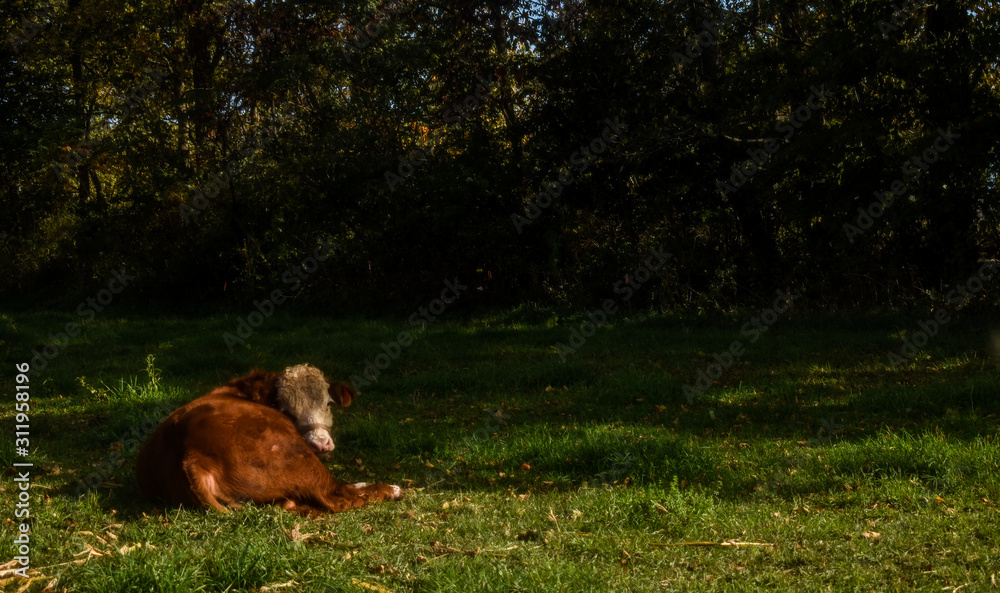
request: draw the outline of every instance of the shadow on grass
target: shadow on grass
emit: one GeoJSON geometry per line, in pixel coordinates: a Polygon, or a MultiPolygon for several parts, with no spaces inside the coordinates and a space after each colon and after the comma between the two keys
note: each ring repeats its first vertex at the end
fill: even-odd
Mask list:
{"type": "MultiPolygon", "coordinates": [[[[274,369],[301,362],[314,363],[336,379],[364,376],[366,364],[402,331],[412,331],[415,339],[364,389],[358,402],[338,420],[338,443],[331,469],[343,481],[379,481],[439,489],[516,491],[672,483],[739,498],[764,490],[786,496],[841,487],[855,475],[913,475],[947,487],[952,479],[978,477],[973,460],[961,459],[956,449],[938,458],[924,435],[944,433],[950,441],[975,445],[994,431],[1000,407],[1000,381],[986,350],[983,332],[960,330],[935,342],[926,357],[898,372],[886,368],[885,352],[899,342],[897,320],[840,330],[830,321],[819,333],[801,322],[778,326],[747,347],[747,353],[702,396],[688,403],[682,388],[739,334],[732,323],[639,316],[602,328],[563,363],[553,345],[566,339],[573,322],[561,323],[550,314],[498,316],[457,323],[441,320],[420,331],[403,321],[326,319],[279,312],[254,334],[247,347],[230,353],[220,337],[234,325],[236,317],[188,318],[99,317],[34,383],[36,429],[46,437],[44,454],[50,464],[74,468],[67,492],[120,450],[120,460],[106,481],[119,486],[97,488],[114,508],[152,509],[135,503],[133,438],[148,436],[149,419],[164,401],[174,407],[255,366],[274,369]],[[128,381],[102,395],[81,385],[115,385],[125,377],[142,375],[144,358],[151,353],[167,387],[128,396],[128,381]],[[912,459],[883,452],[903,444],[879,439],[887,432],[914,435],[922,447],[910,448],[912,459]],[[500,410],[504,422],[485,424],[500,410]]],[[[16,329],[6,352],[30,350],[40,332],[63,319],[41,313],[16,329]]]]}

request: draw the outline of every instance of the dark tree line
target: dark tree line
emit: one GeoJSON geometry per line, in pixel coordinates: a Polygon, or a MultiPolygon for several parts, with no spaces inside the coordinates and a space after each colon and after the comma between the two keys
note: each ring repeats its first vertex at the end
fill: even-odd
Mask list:
{"type": "Polygon", "coordinates": [[[489,0],[359,2],[158,0],[143,2],[14,0],[3,4],[2,193],[0,197],[0,291],[9,296],[88,291],[124,268],[136,276],[133,294],[214,300],[268,294],[321,244],[337,246],[294,293],[344,304],[418,302],[456,276],[471,287],[467,300],[501,304],[535,301],[590,307],[657,249],[671,253],[670,263],[634,293],[633,305],[715,307],[758,302],[778,289],[792,288],[817,307],[904,305],[962,281],[997,253],[1000,210],[996,197],[1000,36],[995,2],[624,0],[555,1],[489,0]]]}

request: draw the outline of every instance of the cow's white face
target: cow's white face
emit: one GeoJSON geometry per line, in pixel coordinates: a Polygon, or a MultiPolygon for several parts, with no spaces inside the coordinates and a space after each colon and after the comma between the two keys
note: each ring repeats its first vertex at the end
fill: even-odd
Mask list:
{"type": "Polygon", "coordinates": [[[285,370],[278,383],[278,398],[282,411],[291,416],[307,444],[318,454],[325,455],[334,449],[334,443],[331,433],[333,418],[331,407],[330,386],[328,381],[318,369],[309,365],[296,365],[285,370]]]}

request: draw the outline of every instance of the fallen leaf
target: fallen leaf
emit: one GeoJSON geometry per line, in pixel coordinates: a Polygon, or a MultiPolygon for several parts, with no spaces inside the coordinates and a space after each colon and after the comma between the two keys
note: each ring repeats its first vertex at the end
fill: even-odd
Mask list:
{"type": "Polygon", "coordinates": [[[392,593],[392,591],[388,589],[382,587],[378,585],[368,583],[352,578],[351,581],[354,585],[379,593],[392,593]]]}
{"type": "Polygon", "coordinates": [[[45,587],[38,593],[67,593],[68,589],[64,588],[57,590],[53,589],[59,580],[55,578],[45,585],[45,587]]]}
{"type": "Polygon", "coordinates": [[[78,553],[74,554],[74,556],[80,556],[85,555],[84,561],[92,557],[99,557],[107,554],[94,548],[88,544],[84,544],[86,549],[78,553]]]}
{"type": "Polygon", "coordinates": [[[12,560],[0,565],[0,571],[4,571],[20,566],[20,561],[16,560],[12,560]]]}
{"type": "Polygon", "coordinates": [[[284,583],[262,586],[259,590],[260,593],[269,593],[273,591],[277,593],[278,589],[285,589],[286,587],[294,589],[301,583],[293,580],[288,582],[284,583]]]}
{"type": "Polygon", "coordinates": [[[147,549],[156,549],[156,547],[152,545],[148,544],[144,545],[141,541],[131,546],[126,545],[118,549],[118,552],[123,555],[131,552],[136,549],[140,549],[144,547],[147,549]]]}

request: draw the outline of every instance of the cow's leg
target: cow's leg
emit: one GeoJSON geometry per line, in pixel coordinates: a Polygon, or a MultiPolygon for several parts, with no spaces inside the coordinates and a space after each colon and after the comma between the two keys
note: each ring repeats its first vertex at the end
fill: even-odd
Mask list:
{"type": "Polygon", "coordinates": [[[339,484],[318,501],[331,512],[337,512],[360,507],[370,502],[385,500],[396,500],[402,496],[402,489],[394,485],[358,483],[353,485],[345,484],[339,484]]]}
{"type": "Polygon", "coordinates": [[[195,455],[191,455],[184,461],[183,466],[193,493],[202,506],[208,506],[223,512],[229,511],[222,503],[226,504],[236,510],[242,508],[241,504],[221,491],[215,475],[204,466],[208,465],[195,455]]]}
{"type": "Polygon", "coordinates": [[[304,514],[314,511],[313,504],[321,511],[335,513],[361,507],[370,502],[382,500],[394,500],[402,497],[402,490],[397,486],[392,486],[381,484],[370,484],[360,483],[360,485],[335,484],[329,491],[317,491],[315,496],[310,496],[308,501],[287,501],[283,504],[283,508],[304,514]]]}
{"type": "Polygon", "coordinates": [[[296,503],[296,501],[290,499],[286,499],[281,504],[281,506],[284,510],[296,513],[305,517],[312,518],[320,518],[324,515],[323,511],[307,504],[296,503]]]}
{"type": "Polygon", "coordinates": [[[403,491],[398,485],[374,484],[370,484],[362,482],[347,486],[353,488],[360,492],[365,497],[370,500],[397,500],[402,497],[403,491]]]}

